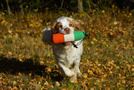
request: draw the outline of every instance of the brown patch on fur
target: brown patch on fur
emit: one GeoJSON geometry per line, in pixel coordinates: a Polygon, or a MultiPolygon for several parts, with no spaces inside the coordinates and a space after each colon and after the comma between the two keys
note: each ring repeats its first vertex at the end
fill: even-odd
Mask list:
{"type": "Polygon", "coordinates": [[[69,20],[67,21],[69,21],[69,25],[70,27],[74,27],[74,30],[77,31],[85,31],[81,24],[82,23],[78,20],[71,20],[73,21],[69,20]]]}
{"type": "Polygon", "coordinates": [[[62,23],[60,22],[54,22],[52,26],[52,32],[53,34],[58,33],[58,32],[62,27],[62,23]]]}
{"type": "MultiPolygon", "coordinates": [[[[72,21],[68,19],[69,23],[69,26],[74,28],[75,31],[85,31],[81,24],[82,23],[78,20],[72,20],[72,21]]],[[[62,23],[61,22],[57,22],[55,21],[52,26],[51,28],[52,32],[52,34],[58,33],[58,32],[62,27],[62,23]]]]}

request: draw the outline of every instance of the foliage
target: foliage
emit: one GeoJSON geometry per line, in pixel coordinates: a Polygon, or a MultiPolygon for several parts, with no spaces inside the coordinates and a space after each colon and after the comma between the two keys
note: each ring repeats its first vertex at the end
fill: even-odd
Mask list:
{"type": "Polygon", "coordinates": [[[29,13],[22,17],[19,13],[9,16],[2,12],[0,12],[0,29],[1,27],[0,34],[0,88],[3,90],[9,89],[13,90],[18,89],[34,89],[38,90],[51,89],[87,89],[117,89],[124,90],[129,89],[127,90],[133,89],[133,80],[134,56],[134,24],[133,17],[131,12],[120,11],[113,4],[112,8],[106,10],[98,11],[94,9],[89,14],[85,13],[80,14],[72,12],[72,14],[68,14],[61,12],[53,12],[48,11],[44,13],[39,13],[35,11],[33,13],[29,13]],[[51,46],[44,44],[41,40],[42,30],[47,27],[51,27],[51,24],[54,20],[62,15],[72,17],[76,19],[80,19],[81,20],[86,32],[90,33],[89,37],[85,38],[84,43],[84,50],[81,61],[80,65],[80,69],[84,76],[80,77],[77,82],[73,84],[68,82],[67,78],[62,78],[61,73],[57,70],[58,66],[55,63],[55,59],[53,55],[51,50],[51,46]]]}
{"type": "MultiPolygon", "coordinates": [[[[47,10],[44,8],[47,8],[54,11],[57,10],[70,11],[74,12],[78,12],[78,0],[57,0],[59,1],[55,0],[1,0],[0,3],[1,3],[0,6],[0,10],[6,12],[6,13],[10,13],[9,16],[11,13],[20,12],[23,14],[21,15],[26,14],[28,13],[26,12],[32,12],[36,9],[38,9],[39,12],[44,12],[47,10]]],[[[109,6],[115,5],[119,7],[121,9],[127,10],[131,10],[134,9],[134,1],[132,0],[126,0],[128,1],[124,0],[82,0],[84,9],[84,11],[90,12],[92,8],[93,9],[102,9],[100,10],[105,9],[111,7],[109,6]]]]}

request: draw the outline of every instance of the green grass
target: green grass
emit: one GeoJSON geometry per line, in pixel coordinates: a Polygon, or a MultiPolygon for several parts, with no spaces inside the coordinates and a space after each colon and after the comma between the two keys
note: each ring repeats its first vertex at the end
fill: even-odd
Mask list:
{"type": "Polygon", "coordinates": [[[22,17],[18,15],[20,14],[14,15],[9,17],[2,12],[0,14],[1,18],[0,19],[0,51],[0,88],[3,89],[34,89],[38,90],[49,89],[78,89],[76,90],[83,89],[113,89],[130,90],[133,86],[132,66],[134,63],[134,20],[133,22],[134,17],[128,12],[115,11],[111,10],[103,12],[93,10],[91,14],[90,13],[88,17],[86,13],[67,15],[74,18],[82,20],[85,31],[90,33],[90,36],[85,39],[83,45],[84,43],[84,50],[81,61],[80,65],[80,69],[83,74],[83,77],[78,79],[78,83],[73,84],[67,81],[68,79],[63,78],[60,73],[57,69],[59,67],[55,63],[55,59],[52,53],[51,46],[45,44],[41,41],[42,31],[45,27],[49,27],[54,20],[62,15],[66,15],[64,13],[60,14],[44,13],[45,14],[39,13],[38,14],[30,13],[22,17]],[[56,16],[51,16],[54,15],[56,16]]]}

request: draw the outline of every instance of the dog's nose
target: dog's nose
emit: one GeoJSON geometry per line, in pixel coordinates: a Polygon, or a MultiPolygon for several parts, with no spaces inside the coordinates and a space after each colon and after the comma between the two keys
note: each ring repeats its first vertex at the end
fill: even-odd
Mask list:
{"type": "Polygon", "coordinates": [[[64,30],[66,33],[67,34],[71,33],[70,32],[70,28],[65,28],[64,30]]]}

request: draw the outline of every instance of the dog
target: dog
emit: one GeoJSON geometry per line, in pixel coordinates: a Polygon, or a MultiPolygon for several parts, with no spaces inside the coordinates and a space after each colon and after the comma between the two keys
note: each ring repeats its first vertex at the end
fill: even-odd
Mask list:
{"type": "MultiPolygon", "coordinates": [[[[80,72],[79,65],[81,58],[81,56],[83,52],[83,41],[81,40],[77,41],[69,42],[65,42],[60,44],[53,44],[52,42],[52,47],[53,53],[55,57],[57,63],[59,67],[59,69],[63,75],[64,76],[70,77],[69,78],[70,82],[72,82],[72,83],[76,81],[77,81],[77,77],[79,77],[83,74],[80,72]]],[[[65,17],[63,16],[55,20],[51,27],[51,34],[61,33],[65,35],[68,34],[73,33],[73,31],[85,31],[80,22],[80,21],[74,19],[69,17],[65,17]]]]}

